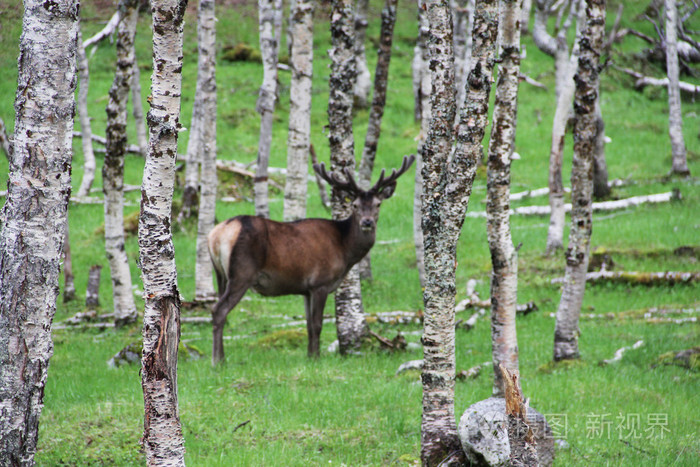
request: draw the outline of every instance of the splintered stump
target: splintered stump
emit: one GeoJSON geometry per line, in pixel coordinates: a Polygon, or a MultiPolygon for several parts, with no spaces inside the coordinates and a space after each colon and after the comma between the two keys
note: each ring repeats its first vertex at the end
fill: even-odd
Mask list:
{"type": "Polygon", "coordinates": [[[523,398],[519,380],[519,376],[517,372],[511,374],[505,366],[499,365],[503,375],[506,409],[506,417],[508,437],[510,446],[510,458],[513,466],[539,466],[534,433],[528,424],[526,416],[527,414],[527,408],[523,398]]]}
{"type": "Polygon", "coordinates": [[[85,303],[87,308],[92,309],[99,307],[99,295],[100,279],[102,266],[98,265],[93,265],[89,272],[86,294],[86,299],[85,303]]]}

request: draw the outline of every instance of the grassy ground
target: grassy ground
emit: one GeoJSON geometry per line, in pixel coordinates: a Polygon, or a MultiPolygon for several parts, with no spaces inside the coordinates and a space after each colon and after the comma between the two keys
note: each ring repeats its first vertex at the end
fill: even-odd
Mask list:
{"type": "MultiPolygon", "coordinates": [[[[183,325],[182,340],[204,351],[204,359],[180,359],[179,398],[189,465],[410,465],[419,462],[421,389],[417,373],[394,376],[400,363],[423,357],[419,349],[393,355],[370,347],[362,356],[345,358],[323,351],[320,361],[307,361],[304,332],[280,335],[278,325],[303,314],[301,297],[265,299],[252,294],[230,314],[225,343],[228,363],[213,369],[209,363],[212,330],[206,325],[183,325]]],[[[519,303],[535,300],[540,311],[517,319],[523,387],[533,406],[548,416],[571,447],[558,451],[557,465],[695,465],[700,454],[698,372],[674,366],[652,366],[662,353],[700,345],[699,325],[649,324],[639,319],[583,319],[581,323],[581,361],[571,366],[551,367],[553,321],[561,290],[548,281],[564,274],[563,254],[551,260],[542,256],[548,219],[515,217],[512,221],[514,243],[521,243],[519,303]],[[641,339],[646,345],[628,352],[618,364],[602,368],[598,362],[641,339]]],[[[700,246],[700,188],[695,180],[666,179],[670,164],[666,94],[661,90],[634,91],[628,78],[609,68],[603,76],[602,108],[611,142],[606,148],[610,178],[629,178],[636,183],[615,189],[615,198],[681,189],[684,201],[594,216],[593,246],[608,249],[620,270],[657,271],[698,271],[697,257],[673,254],[677,246],[700,246]]],[[[138,366],[107,368],[106,361],[127,344],[140,338],[139,325],[118,331],[56,330],[36,460],[41,465],[136,465],[144,463],[139,445],[143,409],[138,366]]],[[[367,313],[423,308],[412,244],[412,171],[400,181],[396,195],[383,206],[373,260],[375,281],[362,286],[367,313]]],[[[554,108],[552,61],[537,50],[528,35],[523,71],[549,86],[549,92],[522,84],[516,149],[523,157],[513,165],[513,191],[546,187],[549,139],[554,108]]],[[[217,72],[219,89],[218,132],[219,158],[250,162],[256,158],[259,119],[253,109],[262,75],[261,64],[219,61],[217,72]]],[[[413,3],[400,6],[378,166],[397,167],[403,155],[414,152],[419,125],[414,124],[409,67],[416,31],[413,3]]],[[[103,224],[101,205],[71,205],[69,218],[74,270],[80,301],[58,306],[57,322],[81,310],[89,266],[104,265],[100,298],[104,310],[110,310],[111,290],[100,228],[103,224]]],[[[608,284],[588,286],[583,313],[612,314],[658,306],[697,307],[700,301],[700,285],[646,287],[608,284]]],[[[0,116],[12,130],[18,38],[21,32],[21,6],[17,0],[0,3],[0,116]]],[[[490,262],[483,219],[468,219],[459,243],[458,299],[464,298],[464,283],[475,277],[481,297],[488,297],[490,262]]],[[[316,25],[312,138],[321,159],[327,161],[326,124],[329,37],[326,8],[320,8],[316,25]]],[[[253,5],[225,2],[217,8],[220,57],[226,48],[241,42],[257,45],[256,15],[253,5]]],[[[94,134],[104,134],[107,94],[113,75],[114,49],[104,43],[91,58],[90,106],[94,134]]],[[[457,330],[457,367],[459,371],[490,360],[490,326],[484,317],[472,331],[457,330]]],[[[196,78],[195,5],[192,1],[186,27],[182,122],[189,125],[196,78]]],[[[188,300],[194,293],[194,222],[175,233],[180,292],[188,300]]],[[[687,96],[683,104],[685,137],[691,173],[700,174],[699,104],[687,96]]],[[[271,165],[284,166],[290,75],[283,73],[280,105],[276,115],[271,165]]],[[[490,394],[492,371],[486,368],[478,379],[456,383],[456,414],[490,394]]],[[[149,19],[142,15],[137,45],[144,91],[150,88],[149,19]]],[[[85,38],[99,29],[112,11],[87,3],[82,6],[85,38]]],[[[409,342],[418,342],[420,325],[374,325],[374,331],[392,338],[400,330],[409,342]]],[[[647,23],[632,20],[646,5],[643,0],[625,2],[625,25],[654,33],[647,23]]],[[[217,219],[252,212],[251,202],[217,203],[217,219]]],[[[479,170],[469,210],[484,210],[485,171],[479,170]]],[[[129,155],[126,162],[126,184],[140,185],[142,159],[129,155]]],[[[136,242],[133,232],[126,243],[134,280],[140,286],[136,242]]],[[[221,192],[251,192],[242,182],[220,173],[221,192]]],[[[76,140],[72,182],[77,190],[83,173],[80,142],[76,140]]],[[[364,110],[356,114],[356,145],[362,143],[368,115],[364,110]]],[[[308,214],[327,217],[312,185],[308,214]]],[[[373,0],[369,38],[377,38],[380,2],[373,0]]],[[[281,219],[282,193],[272,192],[271,217],[281,219]]],[[[617,47],[630,53],[643,45],[630,37],[617,47]]],[[[335,339],[333,326],[327,325],[321,341],[324,349],[335,339]]],[[[129,193],[126,215],[137,212],[138,193],[129,193]]],[[[7,161],[0,157],[0,185],[6,182],[7,161]]],[[[515,204],[547,204],[545,197],[515,204]]],[[[570,146],[563,173],[570,173],[570,146]]],[[[183,133],[179,149],[184,152],[188,133],[183,133]]],[[[375,47],[369,46],[371,68],[375,60],[375,47]]],[[[630,59],[613,53],[617,63],[630,59]]],[[[94,186],[102,188],[99,173],[94,186]]]]}

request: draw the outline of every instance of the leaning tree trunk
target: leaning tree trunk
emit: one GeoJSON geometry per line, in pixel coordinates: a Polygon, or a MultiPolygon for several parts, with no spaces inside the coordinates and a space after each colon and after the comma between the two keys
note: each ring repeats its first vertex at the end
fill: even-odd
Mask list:
{"type": "Polygon", "coordinates": [[[313,53],[313,16],[315,4],[313,0],[296,0],[290,16],[290,30],[291,46],[290,61],[292,72],[290,95],[289,128],[287,146],[287,175],[285,188],[284,209],[284,221],[291,221],[304,218],[306,214],[306,200],[308,188],[308,157],[310,150],[310,122],[312,95],[313,53]]]}
{"type": "MultiPolygon", "coordinates": [[[[329,83],[330,91],[328,109],[331,168],[335,171],[342,173],[344,169],[354,170],[355,161],[354,154],[354,142],[352,126],[353,95],[353,86],[356,74],[353,46],[354,36],[352,0],[333,0],[331,8],[332,61],[329,83]]],[[[335,297],[336,309],[336,322],[340,354],[346,354],[360,347],[362,337],[368,333],[362,303],[361,287],[358,269],[356,265],[349,272],[336,291],[335,297]]],[[[333,187],[331,199],[333,219],[346,219],[352,214],[351,204],[345,200],[345,194],[333,187]]]]}
{"type": "Polygon", "coordinates": [[[356,0],[355,21],[354,54],[355,52],[357,74],[354,86],[354,107],[364,109],[368,107],[370,102],[370,96],[372,89],[371,77],[367,62],[365,45],[366,39],[366,33],[368,25],[367,15],[369,0],[356,0]]]}
{"type": "MultiPolygon", "coordinates": [[[[381,128],[381,123],[386,102],[386,95],[394,25],[396,20],[396,5],[398,0],[386,0],[381,17],[382,22],[379,41],[379,47],[375,74],[374,91],[365,141],[359,169],[359,184],[362,189],[368,190],[371,185],[371,180],[381,128]]],[[[372,276],[370,254],[369,252],[361,261],[359,266],[361,278],[371,280],[372,276]]]]}
{"type": "Polygon", "coordinates": [[[424,7],[426,0],[418,0],[418,21],[419,29],[412,64],[415,105],[414,118],[420,122],[421,129],[418,138],[416,160],[414,190],[413,219],[413,233],[416,258],[416,266],[418,271],[421,288],[426,286],[425,272],[424,243],[422,227],[422,194],[423,190],[422,173],[423,148],[429,129],[431,114],[430,110],[431,78],[428,68],[429,53],[427,47],[427,42],[429,34],[429,26],[424,7]]]}
{"type": "Polygon", "coordinates": [[[131,275],[125,247],[125,240],[123,210],[124,200],[123,191],[124,169],[124,159],[127,143],[127,105],[134,62],[134,39],[138,15],[137,0],[121,0],[119,7],[123,14],[123,18],[118,27],[117,42],[117,63],[114,80],[109,93],[110,100],[107,106],[106,149],[102,171],[104,200],[105,232],[105,251],[109,262],[112,285],[113,308],[115,323],[119,325],[135,322],[137,314],[132,289],[131,275]]]}
{"type": "Polygon", "coordinates": [[[473,37],[472,67],[468,79],[469,87],[461,114],[454,155],[451,159],[455,114],[452,21],[448,0],[427,1],[427,13],[430,24],[431,38],[428,43],[431,58],[432,84],[431,106],[432,116],[428,138],[423,149],[423,227],[425,251],[426,283],[424,294],[424,331],[423,335],[424,363],[422,375],[423,389],[423,411],[421,431],[421,457],[423,465],[435,465],[464,457],[457,434],[454,412],[455,354],[454,312],[456,288],[455,283],[457,242],[464,221],[475,173],[483,152],[482,143],[486,124],[498,25],[498,6],[495,0],[476,1],[473,37]]]}
{"type": "Polygon", "coordinates": [[[87,100],[89,84],[89,71],[88,62],[83,44],[80,28],[78,34],[78,73],[79,79],[78,96],[78,100],[77,104],[82,136],[81,140],[84,160],[83,169],[83,177],[77,193],[78,196],[88,196],[94,180],[96,167],[96,163],[92,143],[92,135],[90,119],[87,106],[87,100]]]}
{"type": "Polygon", "coordinates": [[[493,396],[503,397],[503,376],[500,369],[502,365],[512,372],[518,372],[518,351],[516,330],[517,280],[518,258],[511,237],[509,213],[511,162],[515,141],[520,58],[520,30],[518,23],[520,16],[519,0],[501,0],[501,13],[499,29],[501,50],[492,126],[487,163],[487,233],[492,262],[491,297],[492,352],[494,371],[493,396]]]}
{"type": "Polygon", "coordinates": [[[61,257],[67,220],[67,210],[71,187],[70,175],[73,121],[75,98],[79,5],[77,1],[56,2],[47,7],[44,1],[24,0],[23,32],[19,43],[18,82],[15,103],[15,130],[13,154],[10,159],[8,193],[0,216],[3,220],[0,232],[0,462],[4,465],[33,465],[37,446],[38,428],[52,350],[51,327],[56,308],[61,257]]]}
{"type": "Polygon", "coordinates": [[[665,0],[666,20],[666,63],[668,79],[669,125],[669,134],[671,142],[672,156],[672,166],[671,173],[689,176],[690,172],[687,164],[686,149],[683,137],[680,91],[679,86],[679,69],[677,45],[678,14],[676,0],[665,0]]]}
{"type": "Polygon", "coordinates": [[[269,160],[272,137],[272,126],[275,106],[277,99],[277,68],[279,44],[281,37],[281,29],[277,29],[278,18],[282,13],[282,0],[259,0],[259,36],[263,65],[263,82],[260,88],[256,109],[261,116],[261,123],[256,173],[254,182],[255,202],[255,214],[269,219],[268,170],[269,160]]]}
{"type": "Polygon", "coordinates": [[[177,285],[177,275],[171,229],[171,215],[178,133],[182,129],[180,117],[183,23],[187,0],[151,0],[153,20],[153,71],[151,79],[151,108],[147,115],[150,133],[148,154],[143,175],[141,209],[138,235],[145,303],[141,376],[145,410],[143,444],[148,465],[184,465],[184,440],[178,412],[177,369],[177,355],[180,332],[180,296],[177,285]]]}
{"type": "Polygon", "coordinates": [[[578,341],[579,329],[578,322],[584,294],[592,228],[592,162],[597,130],[596,123],[596,108],[598,97],[600,53],[603,45],[605,18],[605,0],[586,0],[586,25],[582,32],[579,43],[580,53],[578,71],[575,77],[576,84],[574,134],[574,155],[571,180],[572,192],[571,228],[566,256],[567,262],[562,294],[556,315],[554,346],[554,360],[573,359],[579,357],[578,341]]]}
{"type": "Polygon", "coordinates": [[[215,64],[216,54],[215,0],[200,0],[198,15],[198,38],[199,56],[198,80],[201,84],[200,95],[202,109],[201,130],[201,195],[199,205],[197,238],[196,244],[195,285],[195,300],[202,301],[215,299],[217,295],[213,285],[212,276],[212,266],[207,241],[207,236],[214,226],[217,187],[216,156],[217,151],[216,140],[216,117],[217,113],[215,64]]]}

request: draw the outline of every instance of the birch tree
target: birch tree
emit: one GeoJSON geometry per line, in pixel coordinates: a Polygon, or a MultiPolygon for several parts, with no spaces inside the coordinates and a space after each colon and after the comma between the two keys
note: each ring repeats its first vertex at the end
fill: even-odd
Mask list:
{"type": "Polygon", "coordinates": [[[95,177],[96,163],[92,143],[92,135],[91,124],[87,106],[87,100],[89,84],[89,67],[82,39],[82,34],[79,27],[78,38],[78,75],[79,79],[78,94],[78,112],[82,136],[81,140],[84,160],[83,167],[83,175],[80,186],[77,193],[78,197],[88,196],[95,177]]]}
{"type": "Polygon", "coordinates": [[[681,104],[679,82],[679,65],[677,45],[678,14],[676,0],[665,0],[666,64],[668,79],[669,125],[669,134],[671,142],[672,156],[672,166],[671,173],[682,175],[689,175],[690,173],[687,163],[685,142],[683,138],[681,104]]]}
{"type": "MultiPolygon", "coordinates": [[[[354,33],[352,0],[333,0],[331,6],[331,35],[332,39],[331,64],[331,72],[329,82],[330,91],[328,109],[330,154],[332,171],[341,173],[347,168],[354,171],[355,162],[354,153],[354,141],[352,125],[353,94],[353,85],[356,75],[356,62],[353,50],[354,33]]],[[[349,272],[335,293],[337,335],[341,354],[347,354],[360,346],[361,338],[368,333],[362,304],[361,287],[357,264],[349,272]]],[[[352,209],[343,192],[333,187],[331,198],[332,214],[335,220],[345,219],[351,215],[352,209]]]]}
{"type": "Polygon", "coordinates": [[[315,4],[314,0],[295,0],[290,16],[290,61],[292,72],[290,96],[289,127],[287,145],[287,173],[284,202],[284,221],[290,221],[304,218],[306,214],[306,200],[308,188],[308,157],[310,150],[310,122],[312,95],[313,55],[313,17],[315,4]]]}
{"type": "Polygon", "coordinates": [[[53,2],[49,6],[43,1],[25,0],[22,32],[19,48],[17,91],[15,101],[15,128],[13,153],[10,157],[8,191],[5,203],[0,216],[3,220],[0,232],[0,462],[4,465],[33,465],[37,446],[38,429],[50,359],[53,353],[51,327],[56,308],[61,256],[67,220],[67,210],[71,187],[70,175],[73,121],[75,98],[79,5],[77,1],[53,2]]]}
{"type": "Polygon", "coordinates": [[[196,245],[195,286],[195,300],[202,301],[215,299],[217,295],[212,282],[212,266],[207,241],[207,235],[214,228],[217,185],[216,159],[217,153],[216,138],[217,92],[215,71],[216,51],[215,0],[200,0],[198,11],[198,41],[199,53],[198,76],[198,85],[203,113],[201,119],[201,192],[198,215],[198,225],[196,245]]]}
{"type": "Polygon", "coordinates": [[[579,316],[585,290],[586,274],[589,256],[590,239],[592,231],[592,161],[596,135],[596,107],[598,98],[600,53],[603,47],[605,19],[605,0],[586,0],[586,23],[579,42],[580,52],[578,69],[575,79],[576,83],[574,133],[574,155],[571,179],[572,193],[571,227],[566,257],[567,261],[562,296],[557,310],[554,341],[554,360],[573,359],[579,357],[578,339],[579,331],[579,316]]]}
{"type": "Polygon", "coordinates": [[[134,44],[134,62],[132,70],[131,91],[132,89],[132,112],[136,127],[137,139],[140,155],[145,158],[148,151],[148,140],[147,129],[143,109],[141,88],[140,79],[140,72],[134,44]]]}
{"type": "Polygon", "coordinates": [[[469,70],[472,43],[471,32],[473,25],[474,0],[452,0],[452,6],[454,14],[454,44],[455,66],[455,91],[457,106],[457,120],[459,116],[460,105],[463,103],[466,90],[466,81],[469,70]]]}
{"type": "Polygon", "coordinates": [[[143,444],[148,465],[184,465],[184,440],[178,412],[177,369],[177,355],[180,331],[180,303],[171,230],[171,215],[178,133],[181,129],[180,115],[183,26],[187,0],[152,0],[153,32],[153,71],[151,79],[151,108],[148,114],[149,133],[149,150],[144,169],[138,239],[145,301],[143,333],[143,349],[141,375],[145,410],[143,444]]]}
{"type": "Polygon", "coordinates": [[[367,62],[365,45],[366,39],[366,33],[368,25],[367,15],[369,0],[356,0],[355,15],[355,30],[354,49],[356,60],[356,64],[357,74],[354,86],[354,107],[363,109],[368,107],[370,103],[370,96],[372,89],[371,77],[367,62]]]}
{"type": "Polygon", "coordinates": [[[432,117],[428,137],[423,149],[423,229],[425,250],[426,284],[424,292],[424,331],[423,335],[424,363],[422,375],[423,391],[423,410],[421,430],[421,457],[423,465],[436,465],[442,462],[450,462],[449,457],[463,455],[458,437],[454,414],[455,352],[454,315],[456,287],[455,282],[456,251],[458,238],[464,221],[476,169],[482,155],[482,143],[486,124],[498,25],[497,1],[493,0],[477,0],[475,8],[472,57],[466,99],[461,112],[454,155],[450,158],[454,139],[453,126],[455,119],[453,46],[451,11],[447,0],[431,0],[426,3],[430,27],[430,39],[428,43],[432,84],[431,105],[432,117]]]}
{"type": "Polygon", "coordinates": [[[511,160],[515,140],[520,59],[520,36],[521,30],[518,26],[520,18],[519,0],[501,0],[501,15],[499,23],[500,63],[498,67],[498,76],[487,165],[487,234],[492,263],[491,290],[491,311],[492,353],[494,369],[493,395],[503,397],[504,384],[500,364],[512,372],[518,372],[518,352],[516,328],[517,282],[518,257],[512,241],[509,218],[509,209],[511,160]]]}
{"type": "Polygon", "coordinates": [[[256,174],[254,182],[255,202],[255,209],[256,215],[269,218],[268,171],[274,112],[277,99],[277,69],[279,45],[281,36],[282,0],[259,0],[259,38],[263,64],[263,82],[260,88],[256,109],[261,116],[261,122],[256,174]]]}
{"type": "MultiPolygon", "coordinates": [[[[381,128],[381,123],[386,102],[386,95],[394,26],[396,19],[396,8],[397,0],[386,0],[381,16],[380,42],[375,72],[374,91],[366,136],[360,163],[358,180],[361,188],[367,190],[371,187],[371,178],[374,165],[381,128]]],[[[361,279],[371,280],[372,276],[371,268],[370,253],[368,253],[359,264],[360,274],[361,279]]]]}
{"type": "Polygon", "coordinates": [[[133,297],[131,275],[125,247],[125,241],[123,209],[124,159],[127,143],[127,105],[134,63],[134,39],[138,17],[137,0],[121,0],[119,7],[122,12],[122,20],[119,24],[117,36],[117,61],[114,80],[109,92],[109,102],[107,106],[106,149],[102,170],[104,201],[105,233],[105,249],[110,268],[115,323],[119,325],[134,322],[137,316],[135,302],[133,297]]]}

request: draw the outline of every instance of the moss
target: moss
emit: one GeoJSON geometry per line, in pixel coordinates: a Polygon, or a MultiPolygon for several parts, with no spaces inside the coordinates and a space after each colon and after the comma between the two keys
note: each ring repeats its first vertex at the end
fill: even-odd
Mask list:
{"type": "Polygon", "coordinates": [[[562,371],[566,371],[572,368],[582,367],[586,365],[584,361],[580,359],[570,359],[572,360],[550,361],[538,367],[537,372],[545,374],[549,374],[562,371]]]}
{"type": "Polygon", "coordinates": [[[254,345],[263,348],[300,348],[306,343],[306,332],[299,329],[286,329],[271,333],[257,340],[254,345]]]}
{"type": "Polygon", "coordinates": [[[244,61],[260,63],[262,62],[262,57],[260,51],[245,43],[237,43],[235,46],[225,49],[222,55],[222,59],[225,61],[232,62],[244,61]]]}

